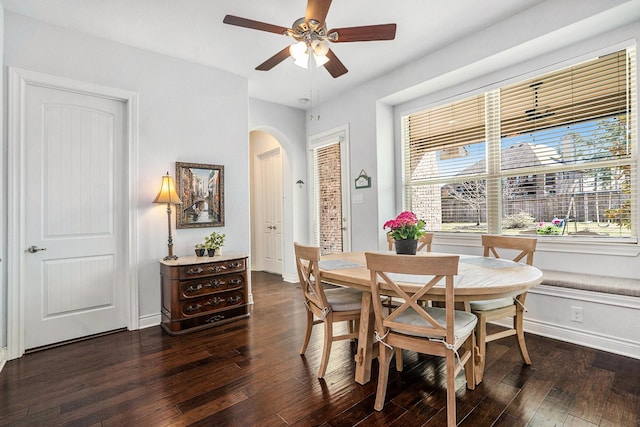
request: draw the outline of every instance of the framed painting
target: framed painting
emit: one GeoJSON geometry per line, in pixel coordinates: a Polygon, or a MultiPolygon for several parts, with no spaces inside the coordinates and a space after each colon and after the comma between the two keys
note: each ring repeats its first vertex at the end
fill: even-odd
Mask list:
{"type": "Polygon", "coordinates": [[[195,163],[176,162],[176,174],[178,191],[183,205],[177,205],[176,228],[195,228],[224,226],[224,166],[195,163]]]}

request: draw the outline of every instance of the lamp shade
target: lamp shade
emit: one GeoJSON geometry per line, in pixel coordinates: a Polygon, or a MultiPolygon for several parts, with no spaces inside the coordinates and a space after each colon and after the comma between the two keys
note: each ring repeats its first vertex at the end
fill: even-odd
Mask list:
{"type": "Polygon", "coordinates": [[[322,57],[326,56],[329,50],[329,46],[327,41],[323,41],[315,40],[311,43],[311,47],[314,55],[322,57]]]}
{"type": "Polygon", "coordinates": [[[321,56],[314,54],[313,56],[316,66],[316,67],[320,67],[326,64],[329,60],[330,59],[326,56],[321,56]]]}
{"type": "Polygon", "coordinates": [[[291,56],[296,60],[302,60],[306,58],[307,58],[307,53],[308,47],[306,43],[302,41],[299,42],[294,44],[289,47],[289,51],[291,56]]]}
{"type": "Polygon", "coordinates": [[[168,173],[162,177],[162,181],[161,188],[155,199],[152,201],[155,203],[180,204],[183,204],[176,192],[173,178],[168,173]]]}

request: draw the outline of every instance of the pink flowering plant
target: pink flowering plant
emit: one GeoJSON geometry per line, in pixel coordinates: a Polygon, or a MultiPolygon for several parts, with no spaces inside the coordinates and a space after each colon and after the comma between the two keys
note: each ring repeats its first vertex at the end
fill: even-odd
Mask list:
{"type": "Polygon", "coordinates": [[[554,217],[550,224],[543,222],[539,222],[536,229],[536,233],[542,235],[560,235],[562,232],[563,220],[554,217]]]}
{"type": "Polygon", "coordinates": [[[417,240],[426,233],[425,228],[425,222],[415,216],[415,214],[409,211],[405,211],[400,213],[397,217],[384,223],[383,229],[390,229],[389,235],[396,240],[417,240]]]}

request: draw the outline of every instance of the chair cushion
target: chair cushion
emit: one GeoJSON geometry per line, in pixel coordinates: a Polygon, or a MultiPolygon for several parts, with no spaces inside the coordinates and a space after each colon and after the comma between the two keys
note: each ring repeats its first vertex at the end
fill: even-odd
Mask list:
{"type": "MultiPolygon", "coordinates": [[[[455,310],[454,314],[455,330],[454,335],[457,340],[465,337],[472,333],[477,323],[477,319],[474,314],[463,311],[455,310]]],[[[418,326],[433,327],[423,318],[414,310],[408,309],[399,315],[395,320],[397,322],[418,326]]],[[[446,327],[446,309],[437,307],[424,307],[423,309],[437,321],[441,326],[446,327]]],[[[431,337],[427,334],[412,333],[402,330],[391,328],[393,332],[422,337],[431,337]]]]}
{"type": "Polygon", "coordinates": [[[474,301],[470,302],[470,306],[472,311],[487,311],[496,309],[510,306],[514,304],[514,300],[510,296],[505,298],[495,299],[490,300],[474,301]]]}
{"type": "Polygon", "coordinates": [[[344,288],[341,287],[337,288],[324,290],[327,300],[334,312],[346,311],[361,310],[362,292],[351,288],[344,288]]]}

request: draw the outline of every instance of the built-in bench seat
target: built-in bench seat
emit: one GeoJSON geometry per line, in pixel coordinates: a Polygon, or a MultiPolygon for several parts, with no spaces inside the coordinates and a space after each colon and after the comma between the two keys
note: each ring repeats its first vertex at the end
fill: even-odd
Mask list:
{"type": "Polygon", "coordinates": [[[636,297],[640,297],[640,279],[623,278],[567,272],[551,270],[543,270],[544,277],[542,284],[552,286],[569,288],[636,297]]]}

